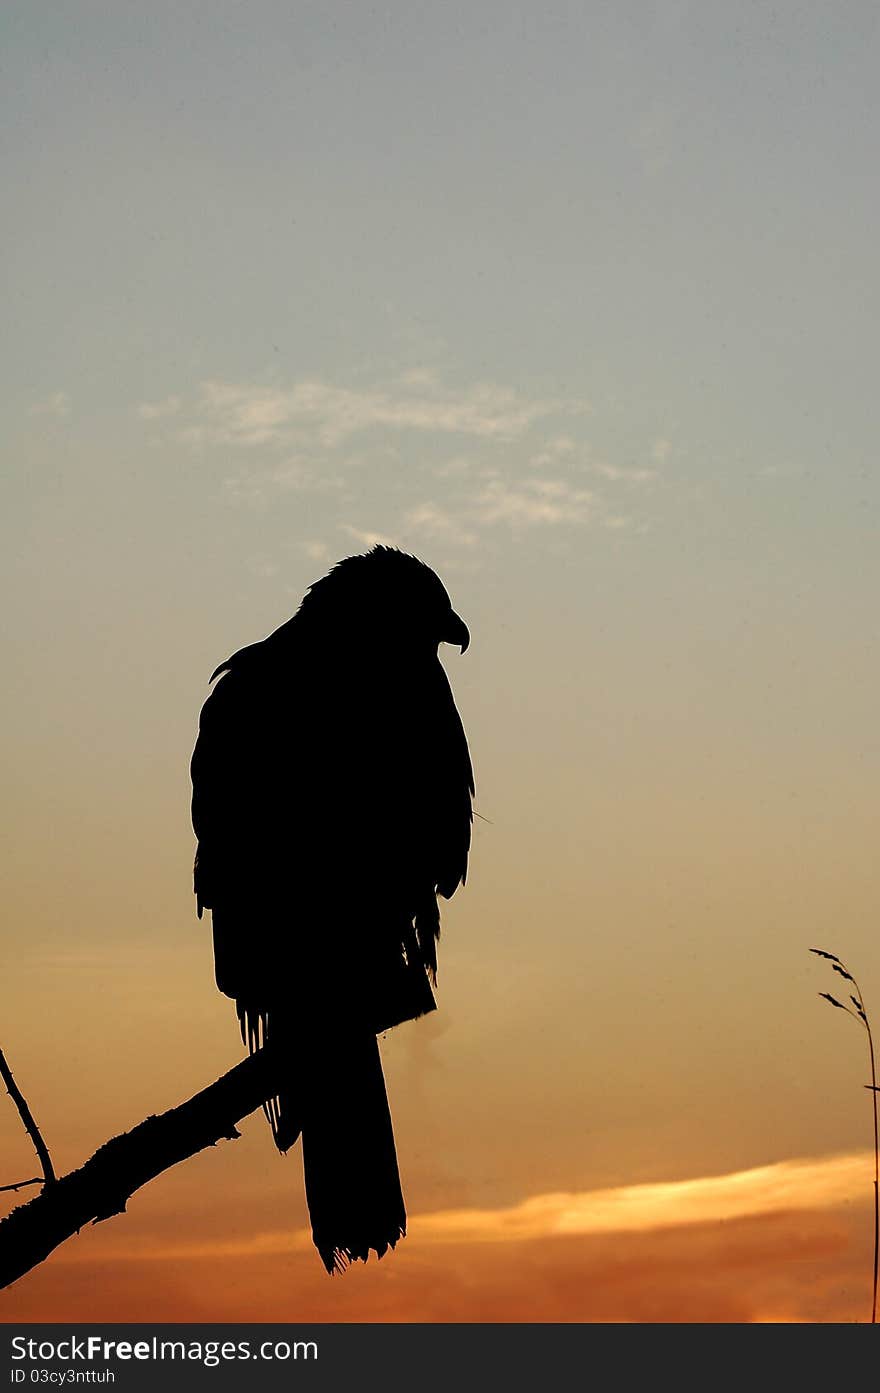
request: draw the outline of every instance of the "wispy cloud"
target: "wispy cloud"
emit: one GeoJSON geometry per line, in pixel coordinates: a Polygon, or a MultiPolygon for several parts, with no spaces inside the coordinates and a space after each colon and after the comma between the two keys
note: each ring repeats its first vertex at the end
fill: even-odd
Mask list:
{"type": "Polygon", "coordinates": [[[137,408],[137,415],[143,420],[154,420],[166,418],[178,414],[183,404],[180,396],[172,395],[160,401],[140,404],[137,408]]]}
{"type": "Polygon", "coordinates": [[[536,468],[542,468],[555,465],[559,460],[573,454],[577,448],[575,440],[571,436],[563,435],[552,438],[546,442],[538,452],[532,456],[530,463],[536,468]]]}
{"type": "Polygon", "coordinates": [[[389,386],[364,388],[343,387],[316,379],[303,380],[286,389],[215,381],[203,382],[195,420],[186,427],[183,435],[191,444],[220,443],[253,448],[295,439],[301,433],[312,435],[324,446],[334,447],[355,434],[374,430],[446,433],[509,442],[517,439],[539,419],[558,413],[580,414],[588,409],[584,402],[526,399],[511,389],[491,384],[479,384],[457,391],[444,387],[428,375],[399,379],[389,386]]]}
{"type": "MultiPolygon", "coordinates": [[[[510,1207],[494,1209],[450,1209],[412,1216],[407,1230],[420,1245],[506,1244],[616,1234],[639,1234],[805,1211],[829,1210],[844,1206],[864,1195],[871,1168],[867,1152],[820,1159],[791,1160],[723,1175],[580,1192],[539,1194],[510,1207]]],[[[238,1258],[305,1251],[312,1242],[308,1229],[275,1229],[237,1238],[177,1240],[143,1238],[134,1244],[124,1242],[103,1249],[104,1260],[238,1258]]],[[[58,1255],[68,1261],[90,1261],[89,1253],[74,1247],[58,1255]]]]}
{"type": "Polygon", "coordinates": [[[616,466],[603,461],[590,460],[586,466],[588,471],[597,476],[612,482],[621,482],[629,484],[637,484],[651,481],[657,477],[657,470],[652,468],[640,467],[616,466]]]}
{"type": "Polygon", "coordinates": [[[466,456],[458,455],[435,467],[433,471],[434,475],[439,478],[457,478],[469,474],[473,468],[473,461],[466,456]]]}
{"type": "Polygon", "coordinates": [[[472,500],[471,514],[478,523],[490,525],[506,522],[513,530],[542,525],[582,524],[590,520],[596,508],[596,498],[592,491],[577,487],[563,480],[527,479],[521,482],[512,482],[497,478],[488,481],[472,500]]]}
{"type": "Polygon", "coordinates": [[[318,540],[308,540],[302,544],[302,549],[306,556],[315,561],[325,561],[329,554],[329,548],[326,542],[318,540]]]}
{"type": "Polygon", "coordinates": [[[869,1158],[865,1155],[850,1155],[822,1160],[794,1160],[719,1176],[577,1193],[538,1195],[508,1209],[443,1211],[414,1222],[425,1241],[462,1242],[507,1242],[527,1239],[644,1231],[720,1222],[805,1209],[824,1209],[846,1204],[864,1191],[869,1158]]]}
{"type": "Polygon", "coordinates": [[[32,405],[29,412],[30,415],[64,419],[70,415],[71,401],[70,395],[64,391],[57,391],[32,405]]]}
{"type": "Polygon", "coordinates": [[[471,547],[477,544],[479,539],[476,533],[462,525],[461,520],[446,509],[431,501],[419,505],[405,513],[403,521],[405,530],[428,538],[440,540],[459,546],[471,547]]]}
{"type": "Polygon", "coordinates": [[[340,524],[339,529],[365,547],[372,547],[378,545],[396,546],[395,540],[381,533],[362,529],[350,524],[340,524]]]}
{"type": "Polygon", "coordinates": [[[341,385],[310,376],[281,387],[210,379],[188,402],[176,395],[138,408],[143,420],[169,419],[173,436],[201,450],[216,448],[221,459],[237,454],[235,471],[219,485],[230,502],[263,511],[285,493],[325,494],[325,499],[312,514],[320,530],[311,536],[331,553],[333,533],[341,531],[364,546],[394,538],[402,545],[425,541],[463,555],[494,530],[519,538],[556,529],[595,527],[640,530],[631,506],[614,504],[615,485],[628,490],[654,479],[669,442],[655,441],[649,460],[635,468],[595,459],[578,420],[591,412],[585,400],[526,396],[511,387],[491,383],[451,386],[432,371],[421,368],[366,385],[341,385]],[[404,433],[420,435],[420,441],[404,440],[404,433]],[[446,438],[453,446],[444,460],[446,438]]]}
{"type": "Polygon", "coordinates": [[[474,547],[483,531],[501,526],[516,535],[527,529],[551,526],[581,526],[590,522],[600,510],[600,504],[593,492],[560,479],[531,478],[515,481],[502,477],[494,471],[484,471],[484,481],[475,489],[460,491],[448,506],[427,500],[405,512],[402,521],[403,532],[461,547],[474,547]]]}

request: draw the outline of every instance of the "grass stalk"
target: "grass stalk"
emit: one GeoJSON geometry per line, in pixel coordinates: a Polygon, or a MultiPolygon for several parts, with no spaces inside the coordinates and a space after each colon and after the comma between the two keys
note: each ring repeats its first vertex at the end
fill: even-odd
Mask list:
{"type": "Polygon", "coordinates": [[[873,1274],[871,1323],[877,1323],[878,1279],[878,1263],[880,1259],[880,1128],[878,1124],[878,1091],[875,1048],[869,1018],[858,982],[839,957],[824,950],[812,948],[810,952],[830,962],[833,971],[852,984],[854,991],[850,996],[852,1007],[842,1002],[829,993],[820,991],[819,995],[833,1006],[844,1011],[859,1022],[865,1030],[867,1038],[872,1082],[866,1086],[872,1097],[874,1158],[873,1274]]]}

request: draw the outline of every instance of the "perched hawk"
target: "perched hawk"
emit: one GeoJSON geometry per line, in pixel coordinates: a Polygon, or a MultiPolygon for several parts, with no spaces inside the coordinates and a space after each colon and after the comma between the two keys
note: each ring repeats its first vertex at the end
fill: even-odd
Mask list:
{"type": "Polygon", "coordinates": [[[329,1272],[374,1249],[379,1257],[405,1233],[405,1214],[376,1034],[433,1010],[440,895],[448,899],[466,878],[474,786],[467,741],[437,649],[441,641],[467,648],[470,636],[437,575],[414,556],[381,545],[343,560],[310,588],[296,614],[270,636],[233,654],[211,677],[223,676],[203,706],[192,765],[196,903],[212,910],[216,982],[235,1001],[243,1038],[251,1051],[268,1042],[283,1060],[283,1082],[266,1108],[276,1145],[283,1153],[302,1135],[306,1190],[315,1243],[329,1272]]]}

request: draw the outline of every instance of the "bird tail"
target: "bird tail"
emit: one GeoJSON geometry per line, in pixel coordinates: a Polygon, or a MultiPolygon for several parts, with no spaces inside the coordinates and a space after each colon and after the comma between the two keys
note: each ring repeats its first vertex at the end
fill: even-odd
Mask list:
{"type": "Polygon", "coordinates": [[[372,1248],[379,1259],[406,1234],[406,1218],[391,1120],[377,1039],[373,1033],[359,1032],[337,1041],[324,1057],[319,1071],[310,1069],[311,1081],[303,1112],[303,1161],[306,1193],[314,1242],[328,1272],[340,1271],[356,1259],[366,1261],[372,1248]]]}
{"type": "Polygon", "coordinates": [[[242,1036],[251,1053],[270,1042],[287,1060],[283,1071],[291,1082],[263,1105],[277,1148],[284,1154],[302,1134],[305,1187],[314,1243],[328,1272],[341,1271],[356,1259],[366,1261],[372,1248],[380,1259],[406,1233],[406,1218],[391,1119],[377,1039],[372,1030],[337,1026],[331,1038],[314,1030],[288,1036],[285,1026],[273,1021],[273,1013],[253,1011],[237,1003],[242,1036]]]}

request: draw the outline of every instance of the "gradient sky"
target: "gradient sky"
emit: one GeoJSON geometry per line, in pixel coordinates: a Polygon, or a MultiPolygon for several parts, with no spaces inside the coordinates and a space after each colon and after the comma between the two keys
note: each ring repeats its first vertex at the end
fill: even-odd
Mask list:
{"type": "MultiPolygon", "coordinates": [[[[880,1002],[876,836],[878,643],[877,290],[880,17],[874,4],[581,3],[122,3],[28,1],[4,7],[5,264],[9,273],[1,381],[5,441],[0,542],[4,582],[4,902],[0,1041],[63,1169],[77,1165],[107,1136],[188,1096],[240,1057],[233,1008],[214,989],[209,927],[194,917],[188,763],[208,676],[222,658],[277,626],[331,562],[381,538],[435,565],[473,634],[468,655],[444,654],[476,762],[479,813],[468,885],[445,910],[438,1014],[389,1034],[383,1046],[412,1231],[396,1255],[330,1283],[306,1247],[299,1156],[277,1159],[264,1123],[152,1184],[123,1217],[86,1233],[0,1299],[0,1318],[721,1320],[864,1319],[870,1278],[870,1131],[863,1038],[815,995],[840,981],[806,951],[815,944],[841,955],[880,1002]]],[[[31,1150],[10,1107],[0,1110],[1,1184],[33,1173],[31,1150]]]]}

